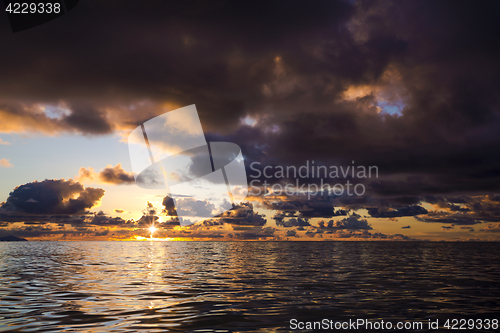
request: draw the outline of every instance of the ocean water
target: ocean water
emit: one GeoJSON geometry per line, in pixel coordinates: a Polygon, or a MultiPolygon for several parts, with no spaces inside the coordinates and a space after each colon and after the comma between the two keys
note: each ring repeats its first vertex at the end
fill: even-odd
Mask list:
{"type": "MultiPolygon", "coordinates": [[[[440,327],[448,319],[500,319],[500,243],[359,242],[145,242],[0,242],[0,332],[269,332],[294,331],[290,320],[305,323],[327,319],[336,324],[359,319],[390,322],[426,322],[421,331],[436,331],[427,328],[427,322],[439,321],[440,327]]],[[[368,326],[353,331],[369,331],[368,326]]],[[[488,331],[472,327],[469,331],[488,331]]]]}

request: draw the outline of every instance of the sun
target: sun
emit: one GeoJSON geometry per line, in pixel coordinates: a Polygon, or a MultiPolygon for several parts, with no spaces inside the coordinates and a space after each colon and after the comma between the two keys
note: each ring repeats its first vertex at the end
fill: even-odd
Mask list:
{"type": "Polygon", "coordinates": [[[152,227],[149,227],[149,230],[152,235],[157,229],[155,226],[150,226],[152,227]]]}

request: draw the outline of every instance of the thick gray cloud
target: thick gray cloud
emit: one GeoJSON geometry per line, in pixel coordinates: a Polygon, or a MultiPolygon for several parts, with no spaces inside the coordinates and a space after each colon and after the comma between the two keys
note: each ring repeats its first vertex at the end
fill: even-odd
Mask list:
{"type": "Polygon", "coordinates": [[[387,209],[374,207],[374,208],[371,207],[367,208],[368,212],[371,217],[382,218],[390,218],[408,216],[412,216],[424,214],[429,213],[426,209],[420,206],[406,206],[401,208],[393,209],[387,209]]]}
{"type": "Polygon", "coordinates": [[[308,220],[300,218],[291,218],[287,220],[276,220],[276,225],[288,228],[289,227],[304,227],[312,225],[308,222],[308,220]]]}
{"type": "Polygon", "coordinates": [[[415,216],[415,219],[422,222],[451,223],[457,225],[469,225],[478,224],[484,222],[500,222],[500,204],[497,200],[497,196],[489,195],[484,196],[462,196],[456,197],[438,196],[429,196],[425,197],[426,201],[437,206],[440,210],[431,211],[426,214],[415,216]]]}
{"type": "Polygon", "coordinates": [[[40,217],[61,214],[80,214],[93,207],[104,196],[104,190],[99,188],[85,187],[80,183],[70,180],[45,180],[41,182],[33,182],[18,186],[10,193],[8,198],[0,207],[0,211],[4,214],[12,216],[19,216],[22,222],[23,216],[36,215],[40,217]]]}
{"type": "Polygon", "coordinates": [[[327,224],[323,220],[318,222],[318,226],[319,230],[324,231],[331,232],[337,230],[341,230],[345,229],[350,230],[371,230],[373,229],[368,223],[367,219],[362,219],[360,215],[354,213],[346,218],[339,220],[330,220],[327,224]]]}
{"type": "Polygon", "coordinates": [[[133,221],[128,221],[123,219],[119,217],[113,217],[106,215],[103,211],[99,211],[101,212],[96,213],[88,223],[92,225],[101,226],[122,226],[124,227],[133,223],[133,221]]]}
{"type": "Polygon", "coordinates": [[[335,209],[334,204],[334,197],[314,196],[308,198],[305,196],[287,196],[286,198],[282,198],[267,200],[263,200],[262,204],[265,208],[278,211],[273,219],[279,220],[286,216],[292,217],[297,216],[307,219],[317,217],[330,218],[330,217],[347,215],[348,211],[341,209],[335,209]]]}
{"type": "Polygon", "coordinates": [[[156,224],[159,219],[159,217],[157,214],[157,210],[152,203],[148,201],[142,215],[136,222],[139,226],[144,227],[149,227],[154,224],[156,224]]]}
{"type": "Polygon", "coordinates": [[[177,213],[175,207],[175,203],[172,197],[168,196],[167,196],[163,199],[162,203],[165,208],[164,207],[163,213],[164,213],[170,216],[177,216],[177,213]]]}
{"type": "MultiPolygon", "coordinates": [[[[267,222],[264,215],[260,214],[255,211],[252,203],[248,202],[242,202],[242,203],[223,213],[211,219],[207,219],[200,224],[196,224],[196,226],[200,225],[205,227],[219,225],[226,223],[237,226],[264,226],[267,222]]],[[[189,208],[198,212],[199,214],[208,212],[208,209],[214,209],[213,205],[208,202],[204,201],[195,200],[191,198],[179,198],[175,200],[182,200],[184,210],[189,208]]],[[[176,211],[174,201],[171,197],[168,196],[163,199],[163,204],[164,208],[162,213],[172,217],[169,220],[170,225],[179,225],[176,211]]],[[[160,224],[164,225],[165,223],[160,224]]]]}
{"type": "Polygon", "coordinates": [[[219,219],[221,222],[228,223],[234,225],[243,225],[260,226],[264,226],[267,222],[264,215],[258,213],[254,211],[252,203],[246,202],[242,202],[241,204],[228,211],[227,211],[220,215],[219,219]]]}

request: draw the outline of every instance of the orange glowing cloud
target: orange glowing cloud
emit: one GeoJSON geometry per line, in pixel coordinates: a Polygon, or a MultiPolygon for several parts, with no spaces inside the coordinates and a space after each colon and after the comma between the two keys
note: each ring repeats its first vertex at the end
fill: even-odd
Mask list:
{"type": "Polygon", "coordinates": [[[99,172],[95,172],[93,168],[83,168],[85,167],[80,168],[79,173],[74,179],[79,182],[98,183],[117,185],[124,184],[134,184],[135,180],[133,174],[134,173],[126,172],[121,165],[120,163],[115,166],[109,165],[107,166],[99,172]]]}
{"type": "Polygon", "coordinates": [[[2,158],[1,160],[0,158],[0,167],[9,168],[13,166],[14,165],[10,163],[9,159],[2,158]]]}

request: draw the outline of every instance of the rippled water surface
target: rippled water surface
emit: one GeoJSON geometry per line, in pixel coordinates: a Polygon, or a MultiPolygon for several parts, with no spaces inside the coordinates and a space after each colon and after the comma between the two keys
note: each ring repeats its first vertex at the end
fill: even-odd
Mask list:
{"type": "Polygon", "coordinates": [[[428,243],[394,242],[1,242],[0,247],[0,331],[5,332],[147,332],[162,331],[189,332],[288,331],[292,317],[302,321],[318,321],[326,318],[336,321],[361,318],[383,319],[392,321],[461,318],[500,318],[500,243],[428,243]]]}

